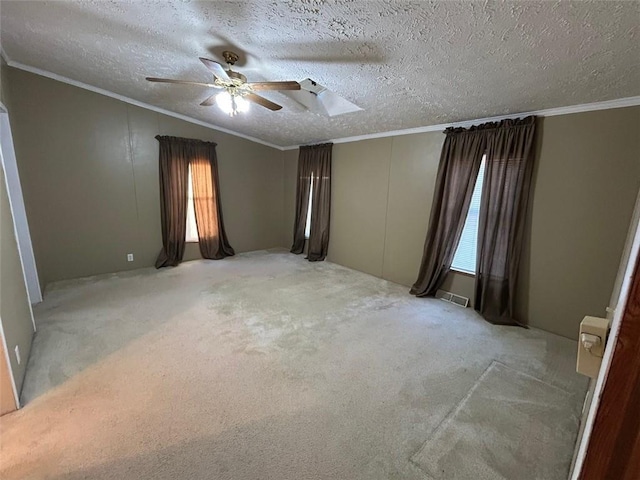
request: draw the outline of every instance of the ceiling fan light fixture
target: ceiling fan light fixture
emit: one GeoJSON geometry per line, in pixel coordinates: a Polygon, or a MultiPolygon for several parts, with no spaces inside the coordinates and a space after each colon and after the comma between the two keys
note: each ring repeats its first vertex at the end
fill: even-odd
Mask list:
{"type": "Polygon", "coordinates": [[[245,113],[249,111],[250,107],[250,103],[248,100],[241,96],[237,96],[234,98],[236,106],[238,112],[245,113]]]}
{"type": "Polygon", "coordinates": [[[219,108],[225,113],[229,115],[233,115],[233,104],[231,95],[227,91],[223,91],[216,96],[216,102],[219,108]]]}
{"type": "Polygon", "coordinates": [[[245,113],[249,111],[250,107],[250,102],[241,96],[233,95],[227,91],[223,91],[216,96],[216,102],[219,108],[225,113],[231,116],[235,116],[238,112],[245,113]]]}

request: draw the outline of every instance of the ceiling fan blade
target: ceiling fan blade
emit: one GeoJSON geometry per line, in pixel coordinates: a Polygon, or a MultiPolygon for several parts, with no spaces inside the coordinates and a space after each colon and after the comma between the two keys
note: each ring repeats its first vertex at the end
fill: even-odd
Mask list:
{"type": "Polygon", "coordinates": [[[299,83],[295,81],[281,81],[279,82],[257,82],[249,83],[249,85],[252,89],[256,91],[277,90],[300,90],[301,87],[299,83]]]}
{"type": "Polygon", "coordinates": [[[252,102],[262,106],[270,110],[275,111],[282,109],[282,106],[275,103],[265,98],[252,93],[251,93],[244,96],[244,98],[252,102]]]}
{"type": "Polygon", "coordinates": [[[217,93],[215,94],[210,96],[200,103],[201,106],[210,106],[214,105],[216,101],[216,96],[218,95],[217,93]]]}
{"type": "Polygon", "coordinates": [[[210,83],[205,83],[197,82],[182,80],[167,79],[151,77],[146,77],[146,80],[151,82],[168,83],[178,84],[195,85],[208,87],[213,88],[222,88],[221,86],[210,83]]]}
{"type": "Polygon", "coordinates": [[[201,62],[211,71],[212,71],[215,76],[224,81],[230,82],[231,80],[227,73],[221,64],[212,60],[200,57],[201,62]]]}
{"type": "Polygon", "coordinates": [[[298,102],[314,113],[330,117],[358,111],[363,109],[356,105],[312,80],[308,78],[300,82],[301,90],[294,92],[288,92],[286,95],[298,102]]]}

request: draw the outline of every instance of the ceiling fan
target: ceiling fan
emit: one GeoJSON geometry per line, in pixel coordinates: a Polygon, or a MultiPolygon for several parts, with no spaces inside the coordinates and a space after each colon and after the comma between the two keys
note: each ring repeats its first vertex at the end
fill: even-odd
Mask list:
{"type": "Polygon", "coordinates": [[[208,83],[150,77],[146,77],[147,81],[154,82],[195,85],[217,89],[221,91],[210,96],[199,104],[203,106],[209,106],[216,104],[226,113],[233,116],[240,112],[248,112],[250,101],[273,111],[281,110],[282,106],[256,94],[257,91],[300,90],[301,86],[295,81],[261,82],[247,82],[246,76],[232,70],[232,66],[238,61],[238,55],[230,51],[224,51],[223,56],[228,66],[227,70],[219,63],[212,60],[200,57],[201,62],[213,73],[213,83],[208,83]]]}

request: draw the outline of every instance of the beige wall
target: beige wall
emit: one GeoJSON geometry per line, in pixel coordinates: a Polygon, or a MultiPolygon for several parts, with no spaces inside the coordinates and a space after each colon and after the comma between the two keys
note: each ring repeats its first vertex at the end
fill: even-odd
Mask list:
{"type": "MultiPolygon", "coordinates": [[[[0,317],[2,321],[2,329],[9,353],[9,366],[13,374],[18,392],[21,390],[31,347],[33,332],[33,326],[30,307],[23,275],[22,265],[20,260],[11,211],[6,187],[4,171],[0,166],[0,317]],[[19,349],[22,363],[18,364],[14,351],[17,345],[19,349]]],[[[0,372],[0,376],[6,376],[6,372],[0,372]]]]}
{"type": "Polygon", "coordinates": [[[384,253],[384,278],[405,285],[410,285],[416,280],[423,251],[440,153],[444,138],[443,134],[433,133],[392,137],[392,150],[389,180],[388,213],[386,221],[386,245],[384,253]]]}
{"type": "Polygon", "coordinates": [[[298,149],[293,150],[288,150],[283,152],[284,171],[284,185],[283,222],[282,240],[281,245],[285,248],[290,249],[293,243],[293,227],[295,220],[295,206],[297,182],[297,177],[298,149]]]}
{"type": "Polygon", "coordinates": [[[387,138],[335,145],[333,151],[332,176],[332,194],[330,236],[330,245],[327,260],[378,276],[382,276],[385,235],[385,224],[389,183],[389,171],[392,140],[387,138]]]}
{"type": "Polygon", "coordinates": [[[527,246],[519,298],[519,314],[541,328],[577,338],[578,325],[584,315],[606,316],[605,309],[609,304],[640,182],[640,107],[635,107],[546,118],[542,125],[542,142],[539,154],[540,158],[534,182],[530,242],[527,246]]]}
{"type": "MultiPolygon", "coordinates": [[[[105,96],[12,68],[7,68],[11,101],[10,114],[18,165],[39,274],[43,285],[58,280],[152,266],[161,246],[158,177],[158,143],[154,138],[157,134],[189,137],[217,142],[221,195],[225,225],[231,245],[239,252],[280,246],[282,239],[282,219],[283,163],[281,151],[233,136],[130,105],[105,96]],[[134,253],[135,262],[126,262],[127,253],[134,253]]],[[[185,259],[199,258],[197,244],[187,245],[185,259]]]]}
{"type": "MultiPolygon", "coordinates": [[[[543,118],[540,122],[539,144],[530,213],[528,239],[524,249],[518,295],[517,318],[534,326],[575,339],[579,323],[585,315],[604,315],[612,290],[635,200],[640,184],[640,107],[634,107],[543,118]]],[[[409,286],[416,280],[427,228],[440,152],[445,135],[437,132],[361,141],[334,145],[332,173],[332,215],[329,260],[409,286]]],[[[442,288],[473,298],[474,277],[452,272],[442,288]]],[[[296,162],[285,161],[285,176],[295,178],[296,162]]],[[[293,210],[294,189],[286,192],[287,210],[293,210]]],[[[290,215],[285,222],[285,231],[291,231],[293,219],[290,215]]]]}

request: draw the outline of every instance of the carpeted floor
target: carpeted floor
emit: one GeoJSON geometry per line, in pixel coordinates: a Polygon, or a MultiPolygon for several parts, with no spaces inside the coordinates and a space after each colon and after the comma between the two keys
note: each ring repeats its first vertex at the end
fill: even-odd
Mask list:
{"type": "Polygon", "coordinates": [[[46,300],[35,309],[38,328],[22,395],[26,407],[0,419],[0,479],[138,479],[295,480],[318,479],[362,480],[389,479],[566,479],[587,382],[574,372],[576,343],[541,331],[488,325],[472,311],[432,299],[416,299],[408,294],[407,288],[327,262],[313,263],[283,251],[260,251],[215,262],[198,261],[159,271],[147,269],[56,284],[47,291],[46,300]],[[547,466],[542,470],[531,469],[530,459],[547,466]]]}

